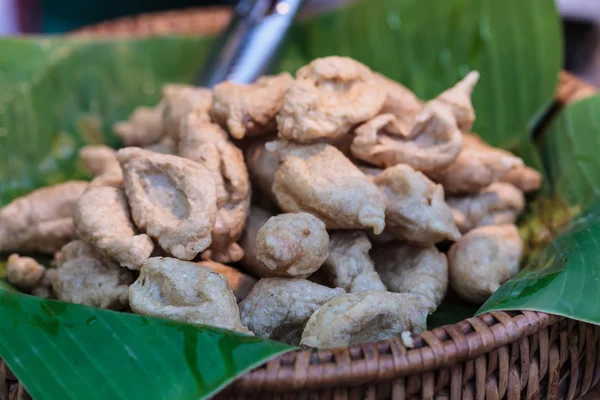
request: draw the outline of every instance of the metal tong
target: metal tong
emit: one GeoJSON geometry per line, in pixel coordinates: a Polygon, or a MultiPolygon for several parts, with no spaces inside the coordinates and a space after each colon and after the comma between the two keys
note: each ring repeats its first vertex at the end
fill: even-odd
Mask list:
{"type": "Polygon", "coordinates": [[[217,41],[208,56],[196,82],[199,86],[203,86],[211,88],[222,81],[229,80],[242,84],[247,84],[252,82],[258,77],[266,73],[283,41],[304,0],[241,0],[236,8],[235,13],[228,27],[217,41]]]}

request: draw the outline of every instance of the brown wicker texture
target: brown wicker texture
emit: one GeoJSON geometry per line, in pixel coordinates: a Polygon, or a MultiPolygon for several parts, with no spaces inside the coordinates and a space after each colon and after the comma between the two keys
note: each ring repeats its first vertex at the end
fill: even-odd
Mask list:
{"type": "MultiPolygon", "coordinates": [[[[494,312],[413,336],[413,347],[409,349],[398,339],[331,350],[292,352],[276,358],[241,377],[220,394],[217,398],[258,399],[445,399],[455,400],[480,399],[573,399],[585,395],[600,379],[600,327],[542,313],[524,311],[520,312],[494,312]]],[[[101,24],[75,32],[89,35],[116,34],[130,36],[179,33],[214,33],[220,30],[230,17],[229,9],[219,8],[145,15],[101,24]]],[[[597,90],[567,73],[561,73],[556,103],[560,105],[592,95],[597,90]]],[[[0,400],[23,400],[31,397],[0,359],[0,400]]]]}

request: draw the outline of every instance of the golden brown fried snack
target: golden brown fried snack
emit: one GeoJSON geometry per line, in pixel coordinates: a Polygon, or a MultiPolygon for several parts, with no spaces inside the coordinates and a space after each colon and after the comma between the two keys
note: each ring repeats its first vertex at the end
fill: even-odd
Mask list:
{"type": "Polygon", "coordinates": [[[523,166],[523,161],[507,151],[489,146],[474,134],[463,134],[463,148],[456,160],[445,169],[428,173],[429,177],[436,182],[442,184],[447,195],[454,194],[475,193],[506,176],[508,172],[514,169],[520,171],[523,166]]]}
{"type": "Polygon", "coordinates": [[[525,192],[530,192],[539,190],[542,185],[542,175],[535,169],[522,165],[513,168],[500,179],[503,182],[509,183],[515,186],[519,189],[525,192]]]}
{"type": "Polygon", "coordinates": [[[132,310],[137,313],[179,321],[197,325],[209,325],[245,333],[252,333],[241,323],[238,306],[235,297],[224,276],[215,272],[210,268],[171,258],[154,257],[145,261],[141,269],[139,277],[129,289],[129,299],[132,310]]]}
{"type": "Polygon", "coordinates": [[[381,173],[373,178],[373,182],[379,187],[385,198],[386,229],[401,239],[406,240],[419,245],[426,246],[445,240],[456,240],[461,236],[457,228],[451,211],[445,201],[443,188],[439,185],[435,184],[420,172],[414,170],[407,165],[400,164],[386,169],[381,173]]]}
{"type": "Polygon", "coordinates": [[[72,219],[72,213],[75,202],[88,186],[88,182],[78,181],[68,181],[68,182],[35,190],[27,195],[14,200],[0,210],[0,251],[38,252],[51,254],[57,251],[72,239],[75,234],[72,219]]]}
{"type": "Polygon", "coordinates": [[[34,259],[29,257],[23,257],[16,254],[11,254],[8,258],[7,262],[6,277],[9,282],[20,289],[26,290],[30,290],[40,285],[41,282],[45,274],[46,269],[34,259]]]}
{"type": "Polygon", "coordinates": [[[520,190],[508,183],[496,182],[491,185],[480,192],[476,194],[459,197],[448,197],[446,201],[448,205],[452,210],[458,229],[463,233],[480,226],[510,224],[515,222],[517,218],[524,209],[525,205],[525,199],[523,194],[520,190]]]}
{"type": "Polygon", "coordinates": [[[123,268],[100,254],[83,241],[77,240],[66,244],[56,256],[57,268],[52,278],[52,286],[59,300],[96,307],[120,310],[127,307],[129,286],[133,283],[134,279],[130,270],[123,268]]]}
{"type": "Polygon", "coordinates": [[[326,274],[330,276],[334,287],[338,287],[343,289],[348,292],[355,292],[367,290],[387,290],[374,268],[373,262],[369,256],[369,251],[372,246],[365,232],[356,230],[354,231],[336,231],[330,232],[329,241],[329,255],[324,263],[322,268],[326,274]]]}
{"type": "Polygon", "coordinates": [[[311,214],[305,213],[288,213],[272,217],[257,231],[255,244],[257,260],[265,265],[269,270],[269,276],[275,276],[299,278],[305,278],[321,267],[328,256],[329,237],[323,222],[311,214]]]}
{"type": "Polygon", "coordinates": [[[274,278],[265,278],[258,281],[246,299],[240,303],[240,310],[242,322],[258,336],[264,337],[294,345],[298,345],[305,325],[310,316],[323,304],[340,295],[344,294],[344,290],[339,288],[333,289],[302,279],[274,278]]]}
{"type": "Polygon", "coordinates": [[[457,125],[462,132],[470,132],[471,129],[475,120],[475,114],[471,100],[471,95],[479,79],[479,73],[476,71],[472,71],[454,86],[441,93],[434,101],[442,103],[449,107],[456,119],[457,125]]]}
{"type": "Polygon", "coordinates": [[[273,193],[272,188],[275,178],[275,174],[279,165],[279,159],[276,152],[268,151],[265,146],[267,141],[261,140],[257,140],[248,147],[245,152],[245,158],[248,170],[253,184],[257,186],[265,196],[267,196],[271,201],[276,202],[276,199],[273,193]]]}
{"type": "Polygon", "coordinates": [[[284,94],[293,81],[292,76],[288,73],[282,73],[275,76],[267,76],[259,78],[254,84],[242,85],[229,81],[216,85],[213,90],[213,102],[210,112],[212,119],[222,127],[228,130],[231,136],[236,139],[241,139],[245,137],[258,136],[270,133],[276,130],[276,117],[281,107],[284,94]]]}
{"type": "Polygon", "coordinates": [[[519,264],[523,251],[523,244],[516,226],[511,224],[506,225],[488,226],[473,229],[451,247],[448,253],[450,284],[459,296],[465,300],[477,304],[482,304],[504,283],[519,272],[519,264]]]}
{"type": "Polygon", "coordinates": [[[135,225],[157,240],[161,247],[177,258],[190,260],[211,245],[211,233],[214,226],[217,212],[215,186],[210,171],[198,163],[176,156],[155,153],[137,148],[127,148],[119,150],[117,157],[123,168],[126,192],[135,225]]]}
{"type": "Polygon", "coordinates": [[[256,252],[256,239],[259,229],[274,215],[270,212],[257,206],[252,206],[245,230],[240,241],[240,245],[242,246],[244,252],[244,256],[240,262],[244,269],[256,276],[262,278],[271,276],[271,270],[258,260],[256,252]]]}
{"type": "Polygon", "coordinates": [[[393,114],[381,114],[360,126],[355,131],[356,135],[352,143],[351,150],[354,157],[369,163],[382,167],[390,167],[401,163],[409,165],[419,171],[433,171],[449,166],[457,157],[462,147],[462,136],[455,119],[448,107],[430,101],[415,118],[411,131],[407,135],[393,114]]]}
{"type": "Polygon", "coordinates": [[[86,169],[95,177],[107,173],[121,173],[121,168],[116,158],[116,150],[104,145],[90,145],[84,147],[79,150],[79,157],[82,161],[86,169]]]}
{"type": "Polygon", "coordinates": [[[377,188],[355,165],[333,146],[322,143],[310,145],[298,145],[287,142],[281,141],[268,145],[278,152],[281,162],[276,174],[273,190],[279,205],[285,212],[309,212],[325,222],[328,229],[359,229],[372,228],[376,234],[380,234],[385,226],[385,206],[383,197],[377,188]]]}
{"type": "Polygon", "coordinates": [[[181,129],[178,150],[180,156],[199,163],[208,169],[212,175],[216,190],[217,212],[216,220],[212,235],[211,247],[202,254],[202,258],[226,263],[239,261],[243,256],[243,249],[236,243],[242,233],[249,213],[251,194],[251,188],[248,173],[242,152],[229,140],[227,135],[218,125],[204,122],[193,112],[184,117],[181,129]]]}
{"type": "Polygon", "coordinates": [[[372,71],[364,65],[349,58],[332,56],[318,59],[299,69],[296,75],[297,79],[285,93],[282,106],[277,118],[277,125],[280,138],[305,143],[311,142],[321,138],[335,139],[347,134],[354,126],[375,116],[381,109],[386,98],[386,91],[379,85],[372,71]]]}
{"type": "Polygon", "coordinates": [[[120,122],[113,125],[113,129],[125,146],[145,146],[150,145],[158,141],[165,134],[161,120],[164,107],[162,102],[154,107],[140,107],[136,108],[127,121],[120,122]]]}
{"type": "Polygon", "coordinates": [[[445,254],[441,253],[435,246],[419,247],[401,243],[375,248],[371,253],[377,271],[390,292],[409,293],[425,296],[433,302],[436,308],[440,305],[447,291],[448,285],[448,264],[445,254]]]}
{"type": "Polygon", "coordinates": [[[154,248],[154,244],[149,236],[145,234],[138,234],[131,220],[131,215],[125,194],[122,190],[112,187],[106,186],[104,187],[93,187],[87,190],[76,202],[73,213],[73,220],[78,237],[93,247],[102,254],[115,260],[122,266],[134,270],[139,270],[142,264],[151,254],[154,248]]]}
{"type": "Polygon", "coordinates": [[[410,132],[410,128],[416,115],[423,109],[423,103],[412,91],[399,83],[375,72],[377,82],[386,92],[386,99],[380,114],[393,114],[396,118],[403,132],[410,132]]]}
{"type": "Polygon", "coordinates": [[[392,293],[384,291],[362,291],[355,293],[350,293],[336,297],[323,305],[310,317],[302,334],[301,345],[318,348],[329,348],[346,346],[358,343],[377,341],[399,336],[402,332],[407,331],[418,333],[426,330],[426,317],[435,308],[428,298],[418,295],[403,293],[392,293]]]}
{"type": "Polygon", "coordinates": [[[256,284],[257,280],[233,267],[209,260],[198,262],[196,264],[209,268],[225,277],[235,296],[238,303],[247,297],[252,288],[256,284]]]}
{"type": "Polygon", "coordinates": [[[191,113],[197,114],[197,118],[205,122],[210,122],[210,118],[208,112],[212,103],[212,94],[210,90],[189,85],[173,84],[164,86],[162,93],[163,97],[164,109],[162,115],[162,121],[165,135],[172,138],[176,147],[178,146],[180,129],[183,117],[191,113]]]}

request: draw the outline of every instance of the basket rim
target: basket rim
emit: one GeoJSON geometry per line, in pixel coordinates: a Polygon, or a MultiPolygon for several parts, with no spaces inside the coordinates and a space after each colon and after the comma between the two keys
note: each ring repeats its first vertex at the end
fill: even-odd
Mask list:
{"type": "MultiPolygon", "coordinates": [[[[408,349],[400,338],[333,349],[321,350],[295,350],[276,357],[240,377],[230,385],[230,389],[236,392],[272,391],[279,392],[296,389],[319,389],[340,386],[356,386],[369,383],[375,383],[443,368],[474,359],[498,348],[516,342],[549,326],[561,321],[566,318],[535,311],[498,311],[485,314],[418,334],[412,334],[413,345],[408,349]]],[[[79,29],[70,33],[74,35],[140,37],[156,35],[185,34],[216,34],[224,28],[232,14],[232,7],[209,7],[143,14],[111,20],[79,29]]],[[[597,89],[564,70],[560,73],[556,97],[556,106],[560,107],[595,94],[597,89]]]]}

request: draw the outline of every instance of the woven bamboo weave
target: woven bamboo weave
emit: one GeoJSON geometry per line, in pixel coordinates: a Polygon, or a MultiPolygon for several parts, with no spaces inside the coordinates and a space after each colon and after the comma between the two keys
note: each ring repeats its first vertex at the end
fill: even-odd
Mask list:
{"type": "MultiPolygon", "coordinates": [[[[240,399],[421,399],[451,400],[488,399],[544,399],[569,400],[583,396],[600,380],[600,327],[542,313],[525,311],[521,312],[494,312],[413,336],[412,348],[405,347],[399,338],[376,343],[369,343],[331,350],[311,351],[297,351],[280,356],[242,376],[216,397],[240,399]]],[[[213,34],[221,30],[231,16],[231,10],[224,8],[196,9],[126,18],[90,27],[73,33],[79,35],[113,35],[132,36],[165,35],[174,33],[197,34],[213,34]]],[[[593,95],[597,90],[563,71],[556,97],[558,106],[593,95]]],[[[0,400],[25,400],[30,398],[23,387],[0,359],[0,400]]]]}

